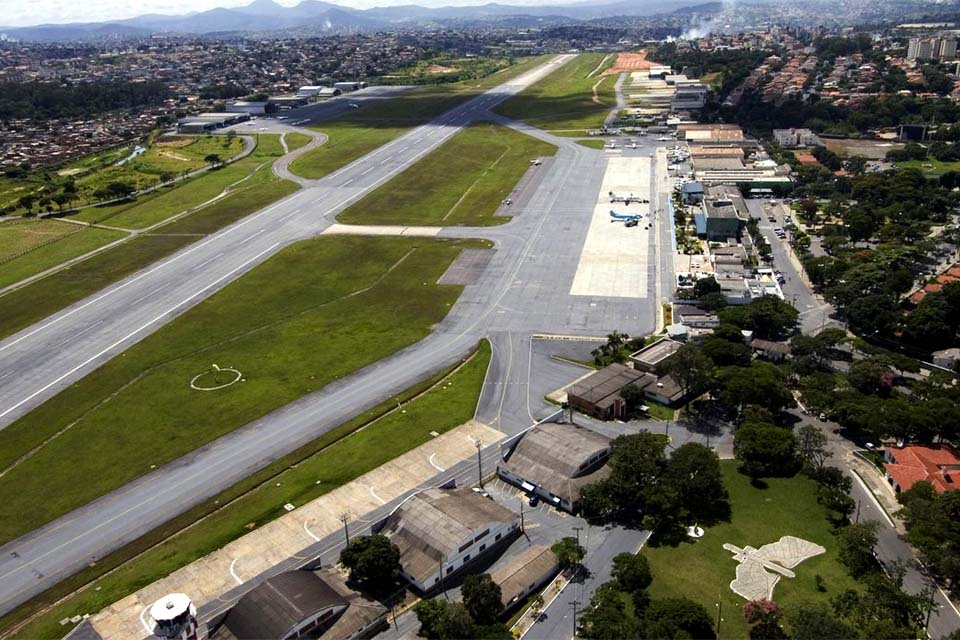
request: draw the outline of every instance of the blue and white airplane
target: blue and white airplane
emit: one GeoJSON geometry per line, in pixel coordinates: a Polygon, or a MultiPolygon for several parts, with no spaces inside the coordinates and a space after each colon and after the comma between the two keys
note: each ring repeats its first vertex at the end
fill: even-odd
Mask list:
{"type": "Polygon", "coordinates": [[[629,221],[635,221],[639,222],[642,218],[642,214],[620,214],[610,209],[609,214],[611,218],[611,222],[618,221],[628,222],[629,221]]]}

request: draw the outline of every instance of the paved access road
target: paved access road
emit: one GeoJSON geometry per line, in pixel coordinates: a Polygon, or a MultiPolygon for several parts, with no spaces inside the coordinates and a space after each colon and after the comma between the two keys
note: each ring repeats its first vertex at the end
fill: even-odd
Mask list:
{"type": "MultiPolygon", "coordinates": [[[[0,613],[122,545],[369,407],[463,357],[481,337],[489,336],[494,346],[494,360],[481,402],[481,418],[504,430],[516,432],[545,411],[541,396],[530,394],[530,336],[535,333],[603,335],[615,328],[642,335],[654,329],[656,301],[568,295],[609,153],[590,150],[565,139],[551,138],[560,148],[556,157],[535,171],[509,212],[515,219],[500,227],[446,229],[442,235],[489,238],[497,244],[493,258],[477,279],[467,286],[449,315],[428,338],[238,430],[11,543],[0,550],[0,613]]],[[[296,240],[316,235],[332,223],[337,212],[393,176],[475,119],[490,118],[489,108],[551,71],[562,57],[486,93],[270,207],[1,343],[2,372],[16,372],[0,381],[0,421],[5,424],[296,240]]]]}

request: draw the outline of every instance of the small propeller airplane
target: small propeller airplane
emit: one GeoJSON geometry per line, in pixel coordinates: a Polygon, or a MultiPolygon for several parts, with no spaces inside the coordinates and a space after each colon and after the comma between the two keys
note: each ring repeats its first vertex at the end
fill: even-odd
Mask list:
{"type": "Polygon", "coordinates": [[[611,218],[611,222],[618,221],[628,222],[633,221],[639,222],[642,218],[642,214],[621,214],[617,213],[613,210],[609,210],[609,214],[611,218]]]}

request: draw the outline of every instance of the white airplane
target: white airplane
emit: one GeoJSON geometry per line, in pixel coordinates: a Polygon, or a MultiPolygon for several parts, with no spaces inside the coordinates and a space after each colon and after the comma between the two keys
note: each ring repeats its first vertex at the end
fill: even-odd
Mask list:
{"type": "Polygon", "coordinates": [[[629,222],[633,221],[638,222],[642,218],[641,214],[632,215],[630,214],[619,214],[612,210],[610,210],[609,214],[611,218],[611,222],[618,221],[629,222]]]}

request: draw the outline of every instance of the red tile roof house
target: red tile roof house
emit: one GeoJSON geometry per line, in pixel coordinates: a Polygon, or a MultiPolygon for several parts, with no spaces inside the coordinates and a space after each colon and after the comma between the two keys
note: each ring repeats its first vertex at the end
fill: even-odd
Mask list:
{"type": "Polygon", "coordinates": [[[909,490],[916,482],[923,481],[930,482],[937,494],[960,488],[960,455],[951,445],[909,445],[902,447],[885,447],[884,452],[886,478],[895,491],[909,490]]]}

